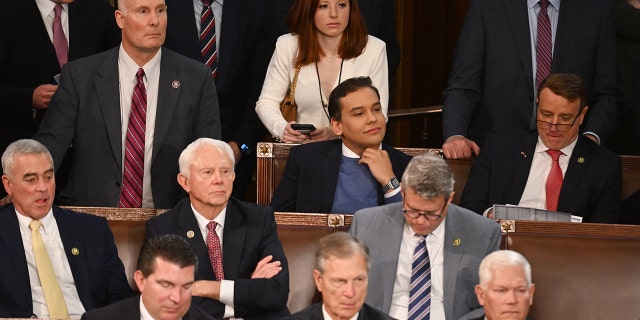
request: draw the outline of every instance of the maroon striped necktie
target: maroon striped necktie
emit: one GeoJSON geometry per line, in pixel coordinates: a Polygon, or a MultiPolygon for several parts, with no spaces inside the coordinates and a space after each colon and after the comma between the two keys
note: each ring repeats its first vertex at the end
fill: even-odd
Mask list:
{"type": "Polygon", "coordinates": [[[60,68],[67,63],[68,59],[68,42],[64,33],[61,21],[61,12],[63,8],[60,4],[56,4],[54,8],[53,34],[53,42],[60,68]]]}
{"type": "Polygon", "coordinates": [[[136,74],[137,82],[133,91],[131,109],[126,135],[123,180],[122,188],[118,207],[138,208],[142,207],[142,198],[144,167],[145,140],[146,122],[147,98],[144,83],[144,70],[140,67],[136,74]]]}
{"type": "Polygon", "coordinates": [[[201,15],[201,29],[199,38],[201,46],[201,55],[203,56],[205,63],[211,68],[213,79],[217,78],[218,58],[218,54],[216,42],[215,18],[211,7],[213,1],[209,0],[201,0],[203,4],[203,9],[201,15]]]}
{"type": "Polygon", "coordinates": [[[541,82],[549,76],[551,71],[552,57],[552,46],[551,25],[547,10],[549,4],[549,0],[539,0],[540,10],[538,15],[537,26],[536,62],[536,90],[539,90],[541,82]]]}

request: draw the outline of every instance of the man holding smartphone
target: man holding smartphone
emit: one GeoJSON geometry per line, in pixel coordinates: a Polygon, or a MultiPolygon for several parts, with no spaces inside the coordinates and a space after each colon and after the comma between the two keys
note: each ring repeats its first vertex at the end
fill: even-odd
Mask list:
{"type": "Polygon", "coordinates": [[[341,138],[301,145],[292,148],[285,170],[284,176],[274,194],[271,204],[275,211],[309,212],[320,213],[353,213],[360,209],[401,201],[400,184],[397,177],[401,176],[411,157],[391,147],[382,144],[386,129],[386,123],[380,102],[378,91],[372,84],[369,77],[350,78],[337,86],[330,95],[328,109],[330,114],[333,132],[341,138]]]}

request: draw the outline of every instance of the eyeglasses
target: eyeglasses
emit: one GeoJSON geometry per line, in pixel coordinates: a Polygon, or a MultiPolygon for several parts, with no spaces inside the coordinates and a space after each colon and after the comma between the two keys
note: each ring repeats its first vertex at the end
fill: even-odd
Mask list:
{"type": "Polygon", "coordinates": [[[442,218],[444,214],[442,213],[447,205],[448,205],[448,201],[445,201],[445,203],[443,207],[439,210],[439,214],[426,212],[421,212],[416,210],[410,209],[404,209],[405,203],[404,199],[403,201],[403,213],[409,217],[415,219],[421,216],[425,218],[427,220],[434,221],[438,220],[442,218]]]}
{"type": "Polygon", "coordinates": [[[555,123],[555,124],[550,122],[541,120],[537,120],[537,124],[539,128],[547,130],[550,130],[552,126],[555,126],[557,131],[564,132],[568,132],[575,123],[580,115],[580,111],[574,119],[570,124],[555,123]]]}

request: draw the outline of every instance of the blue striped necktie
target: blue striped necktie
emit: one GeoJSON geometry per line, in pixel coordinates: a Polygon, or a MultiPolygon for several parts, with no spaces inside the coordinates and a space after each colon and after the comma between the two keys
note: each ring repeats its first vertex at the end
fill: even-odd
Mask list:
{"type": "Polygon", "coordinates": [[[426,236],[420,236],[419,242],[414,251],[412,262],[412,269],[410,287],[408,317],[409,320],[429,320],[430,315],[431,283],[430,264],[428,251],[426,245],[426,236]]]}

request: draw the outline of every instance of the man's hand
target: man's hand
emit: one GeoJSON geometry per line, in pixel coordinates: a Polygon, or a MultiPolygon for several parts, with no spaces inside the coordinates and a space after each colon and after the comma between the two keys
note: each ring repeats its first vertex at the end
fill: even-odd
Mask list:
{"type": "Polygon", "coordinates": [[[306,140],[309,139],[309,136],[291,128],[291,124],[296,123],[295,121],[291,121],[293,122],[289,122],[285,128],[283,135],[283,142],[288,143],[302,143],[306,140]]]}
{"type": "Polygon", "coordinates": [[[49,107],[51,99],[53,95],[56,91],[59,85],[48,84],[44,84],[39,86],[33,91],[32,98],[32,106],[36,109],[45,109],[49,107]]]}
{"type": "Polygon", "coordinates": [[[233,151],[235,159],[235,164],[236,166],[239,162],[242,156],[242,153],[238,145],[235,141],[229,141],[228,144],[231,148],[233,151]]]}
{"type": "Polygon", "coordinates": [[[218,281],[202,280],[198,280],[193,283],[192,288],[192,296],[204,297],[218,301],[219,301],[220,297],[220,282],[218,281]]]}
{"type": "Polygon", "coordinates": [[[480,151],[479,146],[473,141],[466,138],[462,136],[452,136],[446,140],[442,147],[444,154],[447,159],[467,159],[471,158],[473,154],[478,155],[480,151]]]}
{"type": "Polygon", "coordinates": [[[271,262],[273,255],[269,255],[259,261],[254,271],[251,276],[251,280],[252,279],[262,278],[269,279],[275,276],[282,271],[281,262],[279,261],[275,261],[271,262]]]}
{"type": "Polygon", "coordinates": [[[325,140],[336,139],[337,135],[334,134],[332,128],[328,127],[322,127],[315,130],[310,133],[310,138],[308,138],[312,141],[306,141],[308,142],[321,141],[325,140]]]}
{"type": "Polygon", "coordinates": [[[378,181],[380,185],[384,186],[391,178],[395,176],[394,171],[393,173],[392,165],[387,152],[381,149],[367,148],[363,153],[361,158],[358,164],[366,164],[369,168],[374,178],[378,181]]]}

